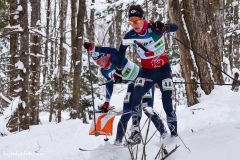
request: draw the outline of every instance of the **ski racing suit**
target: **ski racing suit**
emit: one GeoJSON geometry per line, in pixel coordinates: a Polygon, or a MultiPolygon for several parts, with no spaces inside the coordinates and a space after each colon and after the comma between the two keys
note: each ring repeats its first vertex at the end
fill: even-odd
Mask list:
{"type": "MultiPolygon", "coordinates": [[[[126,96],[124,97],[123,112],[123,113],[120,119],[117,127],[117,131],[116,140],[120,142],[122,142],[122,140],[125,134],[127,127],[128,122],[131,117],[132,94],[134,90],[134,86],[135,80],[139,72],[139,66],[138,66],[127,58],[124,58],[121,66],[122,72],[123,80],[128,80],[132,81],[128,86],[126,96]]],[[[165,130],[164,125],[162,121],[158,115],[153,111],[154,115],[151,115],[147,112],[146,111],[145,107],[153,107],[154,97],[154,89],[155,89],[154,85],[152,85],[145,94],[140,97],[140,101],[142,100],[142,108],[144,112],[148,117],[152,116],[151,120],[154,124],[160,133],[161,135],[165,130]]],[[[104,77],[108,80],[112,80],[113,79],[113,75],[116,69],[116,65],[118,64],[117,49],[109,47],[96,47],[94,52],[102,53],[106,53],[111,55],[110,58],[110,65],[108,69],[101,68],[101,72],[104,77]]],[[[113,84],[108,83],[110,84],[106,84],[106,102],[110,101],[113,90],[113,84]]],[[[139,114],[142,114],[141,110],[139,114]]],[[[140,115],[139,120],[141,117],[140,115]]]]}
{"type": "MultiPolygon", "coordinates": [[[[167,122],[172,136],[177,136],[177,117],[174,110],[173,111],[172,98],[173,86],[171,69],[165,50],[164,36],[163,35],[165,31],[158,29],[154,28],[151,23],[147,23],[148,26],[144,35],[140,35],[133,30],[133,29],[128,32],[123,39],[119,49],[118,56],[119,64],[118,62],[117,68],[121,67],[124,61],[127,47],[129,46],[129,42],[125,43],[127,41],[133,39],[141,41],[142,45],[150,51],[153,51],[153,54],[148,55],[145,51],[136,44],[132,44],[136,50],[141,59],[142,68],[141,68],[135,83],[135,87],[133,92],[132,103],[131,110],[132,108],[132,117],[133,125],[137,126],[140,122],[140,117],[139,115],[141,108],[140,106],[141,98],[156,82],[160,88],[162,95],[162,102],[167,118],[167,122]]],[[[178,28],[178,26],[174,24],[168,24],[169,27],[167,31],[170,32],[175,32],[178,28]]]]}

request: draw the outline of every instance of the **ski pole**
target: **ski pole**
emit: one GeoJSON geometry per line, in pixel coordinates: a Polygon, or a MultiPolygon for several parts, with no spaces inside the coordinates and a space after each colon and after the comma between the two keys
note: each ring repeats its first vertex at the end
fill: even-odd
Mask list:
{"type": "Polygon", "coordinates": [[[90,61],[89,51],[87,51],[88,55],[88,61],[90,78],[91,89],[92,99],[93,106],[94,118],[95,132],[95,136],[99,136],[101,134],[98,132],[96,132],[96,120],[95,113],[96,111],[95,110],[94,99],[93,90],[92,75],[90,61]]]}
{"type": "Polygon", "coordinates": [[[222,83],[224,84],[220,83],[208,83],[202,82],[204,83],[196,82],[172,82],[174,83],[187,84],[199,84],[203,85],[201,84],[208,85],[233,85],[231,84],[226,84],[222,83]]]}
{"type": "MultiPolygon", "coordinates": [[[[112,79],[105,82],[97,84],[100,86],[110,84],[116,84],[116,82],[112,79]]],[[[125,83],[123,84],[127,83],[132,82],[132,80],[122,80],[122,83],[125,83]]]]}
{"type": "Polygon", "coordinates": [[[186,47],[187,48],[189,49],[199,56],[203,59],[208,62],[213,66],[226,75],[231,79],[239,84],[240,84],[239,82],[225,72],[211,62],[212,61],[206,60],[208,59],[204,57],[200,54],[195,51],[187,45],[172,35],[168,32],[166,32],[176,40],[186,47]]]}

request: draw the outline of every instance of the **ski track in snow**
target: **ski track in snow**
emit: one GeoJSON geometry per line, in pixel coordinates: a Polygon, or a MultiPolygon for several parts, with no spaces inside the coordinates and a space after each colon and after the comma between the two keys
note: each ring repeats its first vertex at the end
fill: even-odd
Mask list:
{"type": "MultiPolygon", "coordinates": [[[[240,139],[240,92],[232,92],[229,86],[216,86],[210,95],[204,95],[199,99],[200,103],[189,108],[181,106],[177,107],[178,129],[179,135],[186,145],[191,151],[187,149],[178,137],[173,138],[168,137],[163,141],[168,144],[166,148],[169,151],[174,148],[176,144],[181,146],[166,160],[224,160],[229,159],[234,160],[238,160],[240,155],[239,149],[240,139]]],[[[66,120],[58,124],[47,122],[48,114],[41,113],[41,119],[44,125],[32,126],[29,131],[23,131],[19,133],[0,138],[0,160],[8,160],[6,159],[14,160],[130,160],[131,158],[127,148],[112,149],[95,151],[79,151],[78,148],[91,149],[103,149],[111,146],[115,139],[117,124],[120,116],[115,117],[113,130],[113,136],[109,136],[109,142],[104,141],[105,136],[100,136],[96,137],[88,134],[91,125],[91,121],[87,124],[83,124],[81,120],[66,120]]],[[[156,133],[147,145],[147,160],[154,160],[161,144],[158,132],[156,133]]],[[[116,91],[112,98],[111,105],[115,105],[117,110],[121,110],[123,98],[126,92],[126,90],[118,94],[116,91]]],[[[155,94],[155,99],[154,108],[165,120],[165,114],[162,109],[161,98],[161,94],[157,88],[155,94]]],[[[149,137],[154,133],[156,129],[151,122],[149,137]]],[[[138,159],[141,159],[142,145],[138,146],[138,159]]],[[[143,125],[147,118],[144,114],[140,124],[143,125]]],[[[142,132],[144,136],[147,127],[145,126],[142,132]]],[[[131,125],[131,119],[128,125],[128,130],[131,125]]]]}

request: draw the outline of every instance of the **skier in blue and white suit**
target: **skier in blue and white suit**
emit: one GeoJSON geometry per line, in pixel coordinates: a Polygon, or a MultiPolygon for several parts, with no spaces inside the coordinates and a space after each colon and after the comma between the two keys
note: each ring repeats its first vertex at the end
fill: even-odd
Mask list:
{"type": "MultiPolygon", "coordinates": [[[[134,83],[137,76],[139,72],[139,66],[138,66],[134,63],[126,58],[124,58],[121,68],[122,70],[122,75],[124,80],[129,80],[133,82],[128,85],[128,86],[126,95],[124,99],[123,111],[123,115],[122,115],[118,124],[116,138],[114,142],[115,145],[121,145],[124,136],[126,131],[128,122],[131,116],[132,93],[134,89],[134,83]]],[[[118,63],[117,56],[118,52],[117,49],[108,47],[96,47],[90,43],[85,41],[84,46],[84,47],[89,50],[92,54],[91,55],[93,59],[100,68],[101,66],[101,72],[104,77],[108,80],[113,80],[113,74],[114,74],[116,70],[116,66],[118,63]]],[[[144,112],[148,117],[152,117],[151,119],[157,129],[160,133],[161,135],[166,134],[166,131],[164,125],[158,115],[153,111],[152,110],[153,115],[151,115],[146,111],[146,107],[153,107],[154,87],[153,85],[150,90],[142,97],[142,108],[144,112]]],[[[103,113],[109,112],[108,111],[109,104],[113,90],[113,84],[109,83],[110,84],[106,84],[106,98],[105,102],[101,107],[103,113]]],[[[138,118],[141,118],[141,114],[140,117],[138,118]]]]}
{"type": "Polygon", "coordinates": [[[148,23],[145,19],[144,13],[140,5],[131,5],[129,11],[129,22],[132,28],[124,37],[119,49],[118,56],[119,63],[118,63],[114,78],[116,82],[121,82],[122,78],[122,71],[121,66],[125,58],[126,50],[129,45],[129,41],[137,40],[142,42],[142,45],[147,49],[143,49],[139,46],[133,43],[133,47],[135,47],[137,52],[141,59],[141,63],[142,67],[137,77],[133,94],[132,107],[132,117],[133,123],[135,130],[128,139],[128,143],[135,143],[140,135],[140,131],[138,130],[140,121],[139,116],[141,96],[145,94],[156,82],[160,88],[162,95],[162,99],[163,107],[167,116],[167,120],[168,126],[171,132],[171,136],[173,137],[177,136],[177,117],[172,105],[172,92],[173,88],[172,75],[171,68],[168,59],[166,55],[164,38],[163,34],[166,32],[173,32],[177,31],[178,27],[176,24],[164,24],[159,21],[148,23]]]}

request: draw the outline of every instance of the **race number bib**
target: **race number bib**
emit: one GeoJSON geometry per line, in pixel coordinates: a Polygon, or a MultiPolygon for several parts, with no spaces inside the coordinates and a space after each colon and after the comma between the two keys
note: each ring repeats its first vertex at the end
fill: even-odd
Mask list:
{"type": "Polygon", "coordinates": [[[169,90],[173,90],[173,84],[172,79],[169,78],[167,79],[162,80],[162,85],[163,91],[169,90]]]}
{"type": "Polygon", "coordinates": [[[151,89],[141,98],[152,98],[152,90],[151,89]]]}
{"type": "Polygon", "coordinates": [[[139,86],[143,87],[145,82],[145,78],[142,78],[138,77],[135,82],[135,87],[138,86],[139,86]]]}
{"type": "Polygon", "coordinates": [[[127,92],[124,98],[124,103],[129,103],[130,99],[131,92],[127,92]]]}

